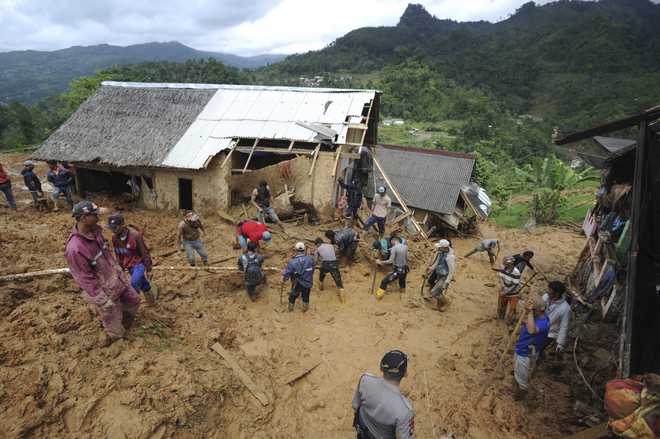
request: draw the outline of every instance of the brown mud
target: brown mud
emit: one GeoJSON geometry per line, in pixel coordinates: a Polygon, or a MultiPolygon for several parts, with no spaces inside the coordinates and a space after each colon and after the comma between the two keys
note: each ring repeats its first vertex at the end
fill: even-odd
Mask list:
{"type": "MultiPolygon", "coordinates": [[[[497,278],[483,253],[463,258],[479,239],[452,239],[457,255],[457,275],[449,290],[450,306],[442,313],[427,305],[419,293],[423,269],[431,254],[431,245],[419,241],[411,243],[411,267],[406,294],[400,294],[394,284],[380,303],[369,294],[372,267],[367,257],[370,238],[361,243],[358,263],[342,265],[348,303],[340,304],[330,276],[321,292],[316,277],[309,312],[302,314],[299,303],[291,314],[280,301],[280,275],[272,273],[257,303],[250,302],[242,287],[240,274],[154,272],[153,280],[161,289],[161,299],[155,307],[143,306],[126,339],[101,348],[102,328],[69,277],[62,275],[0,285],[0,410],[4,415],[3,438],[50,437],[131,438],[353,438],[351,399],[361,372],[378,373],[379,360],[385,351],[396,348],[410,354],[409,373],[401,387],[415,407],[417,438],[439,438],[450,430],[458,438],[560,438],[572,428],[561,421],[572,417],[570,388],[541,368],[535,376],[529,402],[515,402],[512,397],[509,353],[500,372],[495,369],[511,328],[495,318],[497,278]],[[220,356],[208,348],[214,341],[223,344],[271,401],[265,408],[249,392],[220,356]],[[290,386],[286,382],[318,363],[312,372],[290,386]],[[475,399],[484,386],[492,383],[479,402],[475,399]]],[[[0,275],[66,266],[62,251],[73,221],[67,211],[40,213],[29,207],[29,193],[20,190],[22,177],[12,177],[19,202],[18,213],[0,206],[0,275]]],[[[572,231],[540,227],[532,231],[500,230],[482,225],[483,236],[501,238],[503,255],[531,248],[537,255],[534,260],[549,277],[563,279],[572,269],[584,240],[572,231]]],[[[128,221],[143,228],[157,265],[186,265],[183,253],[158,257],[175,249],[177,216],[173,213],[126,209],[128,221]]],[[[233,257],[220,265],[233,265],[239,251],[232,249],[233,227],[216,215],[203,215],[207,233],[204,238],[211,261],[233,257]]],[[[295,240],[276,233],[273,245],[266,250],[268,266],[283,267],[295,240]]],[[[321,234],[318,227],[286,225],[290,236],[312,239],[321,234]]],[[[23,155],[0,155],[0,161],[14,173],[19,173],[23,155]]],[[[530,290],[541,293],[545,281],[537,276],[530,290]]],[[[115,209],[114,200],[97,196],[97,203],[115,209]]],[[[378,280],[387,272],[380,270],[378,280]]]]}

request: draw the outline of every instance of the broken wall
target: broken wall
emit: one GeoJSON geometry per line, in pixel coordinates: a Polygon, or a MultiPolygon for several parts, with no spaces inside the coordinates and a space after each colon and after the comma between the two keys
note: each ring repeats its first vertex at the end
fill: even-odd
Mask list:
{"type": "Polygon", "coordinates": [[[231,171],[229,165],[222,169],[220,166],[225,157],[225,153],[216,155],[205,170],[158,169],[153,170],[155,199],[151,194],[146,184],[142,182],[141,200],[146,208],[173,210],[179,210],[179,178],[192,180],[192,186],[193,210],[200,211],[227,210],[230,206],[229,178],[231,171]]]}
{"type": "Polygon", "coordinates": [[[312,204],[321,216],[326,217],[331,216],[334,207],[335,179],[332,174],[334,168],[335,154],[331,153],[320,152],[311,177],[309,173],[313,159],[309,157],[299,157],[257,170],[253,170],[244,174],[232,175],[229,180],[231,189],[240,197],[250,197],[252,190],[257,187],[260,180],[267,180],[274,197],[283,192],[285,184],[290,189],[295,188],[295,201],[312,204]]]}

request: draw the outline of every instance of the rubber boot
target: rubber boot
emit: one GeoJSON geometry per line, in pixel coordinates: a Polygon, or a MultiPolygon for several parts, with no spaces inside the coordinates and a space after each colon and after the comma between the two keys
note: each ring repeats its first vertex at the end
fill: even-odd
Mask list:
{"type": "Polygon", "coordinates": [[[288,303],[288,312],[292,312],[294,309],[294,304],[292,303],[288,303]]]}
{"type": "Polygon", "coordinates": [[[153,286],[152,289],[149,291],[147,291],[143,292],[145,299],[148,305],[151,306],[155,305],[156,300],[154,295],[153,292],[153,286]]]}
{"type": "Polygon", "coordinates": [[[319,290],[322,291],[324,290],[324,281],[320,281],[319,284],[319,290]]]}
{"type": "Polygon", "coordinates": [[[308,311],[309,307],[309,303],[307,303],[303,302],[302,307],[302,312],[304,313],[308,311]]]}
{"type": "Polygon", "coordinates": [[[203,263],[204,266],[208,266],[209,265],[208,260],[204,260],[203,263]]]}
{"type": "Polygon", "coordinates": [[[381,288],[378,288],[375,293],[376,298],[379,300],[380,300],[384,297],[385,293],[385,290],[381,288]]]}
{"type": "Polygon", "coordinates": [[[346,301],[346,297],[344,288],[340,288],[339,291],[339,298],[341,303],[345,303],[346,301]]]}

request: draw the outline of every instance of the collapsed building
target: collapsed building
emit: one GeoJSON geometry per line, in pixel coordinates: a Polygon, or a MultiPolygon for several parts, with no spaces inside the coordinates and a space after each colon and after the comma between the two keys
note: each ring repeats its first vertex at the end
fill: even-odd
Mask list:
{"type": "Polygon", "coordinates": [[[471,154],[433,149],[418,148],[378,144],[372,150],[376,160],[373,165],[367,193],[369,197],[373,196],[375,187],[382,185],[391,187],[398,192],[393,199],[396,204],[399,195],[409,209],[401,209],[401,205],[393,211],[389,224],[401,224],[411,233],[415,232],[414,225],[407,220],[413,217],[427,235],[436,233],[444,235],[453,232],[462,232],[467,233],[475,231],[478,220],[484,220],[490,212],[490,200],[483,190],[471,182],[475,159],[471,154]]]}
{"type": "Polygon", "coordinates": [[[106,81],[61,127],[48,138],[34,155],[35,159],[65,161],[75,165],[77,192],[134,192],[140,206],[156,209],[226,210],[245,201],[260,179],[266,179],[274,193],[294,194],[296,200],[313,206],[322,213],[331,213],[337,194],[335,180],[352,166],[362,146],[376,144],[379,115],[379,91],[363,90],[199,84],[139,83],[106,81]]]}
{"type": "Polygon", "coordinates": [[[660,171],[660,107],[655,107],[640,114],[567,136],[554,142],[561,145],[592,138],[601,149],[601,153],[582,156],[584,160],[603,171],[602,182],[597,194],[597,204],[586,216],[583,227],[587,242],[572,278],[581,302],[600,306],[603,318],[612,313],[612,321],[620,323],[620,342],[617,354],[619,374],[624,377],[648,373],[660,373],[660,319],[656,318],[660,310],[660,171]],[[637,140],[600,137],[610,133],[629,129],[638,127],[637,140]]]}

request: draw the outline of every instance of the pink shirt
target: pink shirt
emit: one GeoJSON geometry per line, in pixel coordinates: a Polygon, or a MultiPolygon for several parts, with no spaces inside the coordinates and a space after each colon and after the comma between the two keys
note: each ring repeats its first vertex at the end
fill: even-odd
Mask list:
{"type": "Polygon", "coordinates": [[[121,294],[130,288],[130,284],[113,256],[107,243],[103,236],[101,227],[97,225],[93,230],[93,237],[87,236],[78,232],[75,224],[65,247],[65,257],[68,263],[70,271],[73,277],[83,291],[83,297],[90,303],[97,305],[103,305],[109,297],[114,301],[118,299],[121,294]]]}

